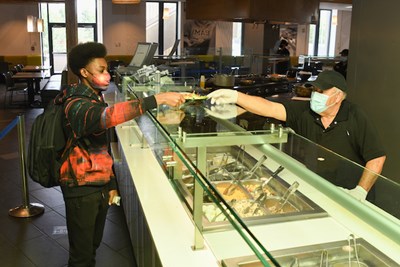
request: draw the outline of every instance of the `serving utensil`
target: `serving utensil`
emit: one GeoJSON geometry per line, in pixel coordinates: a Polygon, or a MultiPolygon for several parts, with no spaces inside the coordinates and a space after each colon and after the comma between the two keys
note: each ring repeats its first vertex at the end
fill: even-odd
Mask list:
{"type": "Polygon", "coordinates": [[[244,177],[241,179],[246,180],[252,178],[256,171],[264,162],[267,158],[267,156],[263,155],[251,169],[250,169],[248,174],[244,177]]]}
{"type": "MultiPolygon", "coordinates": [[[[223,210],[220,211],[220,212],[216,214],[213,218],[211,218],[210,222],[215,222],[218,217],[223,213],[223,210]]],[[[227,202],[230,206],[234,205],[234,204],[236,201],[236,199],[233,199],[227,202]]]]}
{"type": "Polygon", "coordinates": [[[241,180],[243,174],[243,170],[242,169],[236,177],[235,177],[229,172],[227,170],[228,175],[232,178],[232,181],[230,185],[224,190],[223,194],[225,195],[229,195],[233,194],[234,189],[240,181],[240,178],[241,180]]]}
{"type": "Polygon", "coordinates": [[[287,190],[283,196],[280,202],[280,206],[275,210],[279,211],[283,209],[283,208],[287,203],[289,199],[296,191],[299,185],[299,184],[296,180],[287,190]]]}
{"type": "MultiPolygon", "coordinates": [[[[258,198],[257,198],[255,202],[257,205],[256,210],[255,208],[252,214],[254,216],[261,208],[264,204],[267,198],[267,195],[264,191],[263,194],[262,192],[258,198]]],[[[249,212],[250,208],[249,206],[249,209],[246,211],[249,212]]],[[[269,209],[265,209],[266,213],[268,210],[269,209]]],[[[251,205],[252,206],[254,203],[251,205]]]]}
{"type": "Polygon", "coordinates": [[[263,191],[263,189],[272,179],[273,178],[277,175],[282,171],[284,170],[284,167],[283,166],[279,166],[265,181],[256,188],[255,187],[254,194],[257,194],[258,191],[263,191]]]}

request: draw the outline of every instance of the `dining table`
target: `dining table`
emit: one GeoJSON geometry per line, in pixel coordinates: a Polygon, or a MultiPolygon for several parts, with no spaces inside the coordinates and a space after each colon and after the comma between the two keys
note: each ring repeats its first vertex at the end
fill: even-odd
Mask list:
{"type": "Polygon", "coordinates": [[[28,101],[31,106],[34,102],[34,98],[36,92],[37,94],[40,90],[40,81],[45,78],[45,74],[41,72],[16,72],[12,77],[14,81],[27,81],[28,97],[28,101]]]}
{"type": "Polygon", "coordinates": [[[53,66],[47,65],[27,65],[22,68],[22,72],[39,72],[43,73],[46,77],[49,77],[51,75],[50,71],[52,67],[53,66]]]}

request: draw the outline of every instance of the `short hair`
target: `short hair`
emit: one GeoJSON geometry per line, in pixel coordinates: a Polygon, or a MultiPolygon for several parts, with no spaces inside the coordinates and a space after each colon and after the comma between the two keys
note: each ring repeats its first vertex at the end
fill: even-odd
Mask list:
{"type": "Polygon", "coordinates": [[[107,52],[106,48],[103,44],[94,42],[83,43],[79,44],[72,48],[68,55],[68,64],[70,69],[73,73],[79,77],[81,77],[80,70],[89,64],[93,59],[98,58],[105,58],[107,52]]]}
{"type": "Polygon", "coordinates": [[[280,46],[284,45],[285,46],[289,45],[288,44],[288,41],[284,39],[282,39],[280,43],[280,46]]]}

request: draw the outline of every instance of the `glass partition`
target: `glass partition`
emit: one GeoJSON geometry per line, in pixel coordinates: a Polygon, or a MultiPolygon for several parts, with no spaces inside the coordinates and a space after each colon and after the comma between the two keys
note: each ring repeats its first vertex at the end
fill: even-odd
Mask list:
{"type": "MultiPolygon", "coordinates": [[[[361,166],[294,133],[291,129],[282,127],[277,121],[250,114],[235,106],[227,107],[223,110],[233,109],[238,115],[229,119],[222,119],[207,100],[190,100],[177,109],[161,106],[136,120],[146,140],[194,222],[195,230],[194,249],[201,249],[206,241],[224,266],[305,266],[306,261],[314,267],[323,262],[328,266],[354,266],[346,264],[354,261],[362,266],[398,266],[400,252],[400,224],[396,214],[391,211],[397,211],[399,194],[387,195],[387,190],[400,192],[399,185],[382,176],[369,172],[361,166]],[[377,179],[376,187],[368,197],[369,201],[359,201],[352,197],[343,188],[348,180],[360,178],[363,174],[377,179]],[[384,200],[394,204],[383,207],[384,200]],[[327,265],[332,262],[338,265],[327,265]]],[[[143,97],[160,91],[175,90],[170,87],[155,86],[139,87],[127,82],[125,91],[127,98],[143,97]]],[[[185,91],[185,87],[177,87],[179,91],[185,91]]]]}

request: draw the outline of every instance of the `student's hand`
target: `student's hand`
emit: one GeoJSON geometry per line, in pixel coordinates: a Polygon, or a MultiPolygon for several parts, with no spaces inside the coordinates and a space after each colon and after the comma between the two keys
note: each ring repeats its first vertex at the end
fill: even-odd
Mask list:
{"type": "Polygon", "coordinates": [[[363,201],[366,199],[368,193],[365,189],[358,185],[355,188],[350,190],[345,188],[340,188],[345,191],[353,197],[358,200],[363,201]]]}
{"type": "Polygon", "coordinates": [[[211,109],[205,109],[207,113],[211,116],[223,119],[228,119],[236,117],[238,113],[237,110],[238,107],[236,105],[232,104],[224,104],[222,105],[217,105],[211,106],[211,109]]]}
{"type": "Polygon", "coordinates": [[[165,104],[169,106],[176,107],[177,107],[184,103],[185,101],[184,95],[180,93],[174,92],[167,92],[165,93],[160,93],[156,95],[155,96],[157,104],[158,105],[165,104]]]}
{"type": "Polygon", "coordinates": [[[110,206],[114,204],[118,205],[119,207],[119,202],[117,203],[116,204],[114,198],[117,197],[116,200],[119,197],[118,192],[117,190],[110,190],[109,193],[109,198],[108,203],[110,206]]]}
{"type": "Polygon", "coordinates": [[[238,98],[238,93],[236,90],[228,89],[220,89],[208,94],[209,99],[210,97],[211,99],[211,104],[216,104],[218,105],[223,104],[227,104],[236,103],[238,98]]]}

